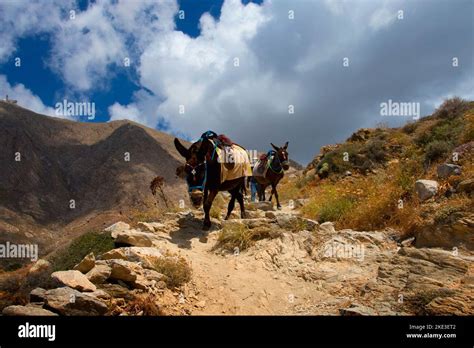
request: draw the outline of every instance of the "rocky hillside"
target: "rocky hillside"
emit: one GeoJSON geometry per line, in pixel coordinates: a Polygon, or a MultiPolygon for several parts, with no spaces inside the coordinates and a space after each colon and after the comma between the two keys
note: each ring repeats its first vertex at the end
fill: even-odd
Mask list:
{"type": "Polygon", "coordinates": [[[214,219],[212,232],[201,231],[202,213],[190,211],[163,214],[158,221],[138,223],[135,227],[119,221],[102,232],[114,240],[114,244],[109,250],[94,254],[90,253],[69,269],[55,270],[56,260],[41,260],[9,282],[0,279],[0,286],[4,289],[8,284],[17,297],[6,302],[6,296],[0,297],[4,315],[236,315],[426,315],[474,315],[473,254],[464,251],[454,254],[450,251],[430,248],[417,248],[408,242],[396,243],[392,230],[374,231],[337,230],[331,222],[320,224],[316,221],[302,217],[298,208],[277,211],[267,202],[248,204],[250,219],[235,218],[225,221],[214,219]]]}
{"type": "Polygon", "coordinates": [[[401,128],[360,129],[343,143],[323,147],[320,152],[301,175],[286,179],[280,191],[282,196],[289,201],[305,197],[306,203],[302,210],[304,216],[320,221],[333,221],[338,228],[350,228],[362,230],[372,230],[390,228],[395,230],[400,240],[414,236],[417,247],[463,248],[472,250],[474,246],[474,205],[472,197],[474,186],[474,103],[455,98],[446,101],[430,116],[408,124],[401,128]]]}
{"type": "Polygon", "coordinates": [[[0,162],[2,166],[0,173],[0,242],[39,242],[41,255],[45,253],[48,246],[75,231],[102,228],[104,222],[112,221],[122,214],[128,218],[136,212],[144,213],[156,207],[156,201],[149,189],[150,182],[157,176],[164,177],[164,191],[171,203],[175,205],[185,192],[183,182],[175,178],[175,169],[182,160],[173,145],[173,137],[129,121],[118,121],[106,123],[81,123],[39,115],[13,104],[0,102],[0,162]]]}
{"type": "Polygon", "coordinates": [[[474,103],[453,99],[446,102],[431,116],[397,129],[383,128],[358,130],[344,143],[325,147],[306,170],[296,170],[285,178],[279,189],[283,210],[276,210],[271,202],[246,203],[247,219],[241,219],[237,209],[228,221],[222,221],[229,197],[225,192],[218,195],[211,211],[213,228],[207,232],[202,231],[203,210],[180,209],[161,212],[137,222],[115,217],[114,224],[74,239],[69,247],[14,272],[0,274],[0,305],[3,315],[140,315],[241,314],[300,315],[474,315],[474,210],[472,197],[474,190],[474,103]]]}

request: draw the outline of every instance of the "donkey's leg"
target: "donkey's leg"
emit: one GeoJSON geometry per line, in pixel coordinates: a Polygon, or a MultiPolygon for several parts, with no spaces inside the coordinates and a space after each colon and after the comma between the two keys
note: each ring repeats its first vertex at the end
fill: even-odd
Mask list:
{"type": "Polygon", "coordinates": [[[246,218],[246,216],[244,204],[244,198],[242,192],[239,191],[236,197],[239,203],[241,212],[241,218],[244,219],[246,218]]]}
{"type": "Polygon", "coordinates": [[[206,200],[204,203],[204,209],[205,215],[204,219],[203,228],[204,230],[208,230],[211,226],[210,215],[210,210],[214,199],[218,192],[217,190],[209,190],[209,192],[206,200]]]}
{"type": "Polygon", "coordinates": [[[231,193],[231,198],[228,205],[227,216],[226,214],[225,220],[228,220],[234,208],[235,204],[236,196],[236,192],[233,190],[229,190],[230,195],[231,193]]]}
{"type": "Polygon", "coordinates": [[[272,186],[272,192],[274,192],[277,203],[277,209],[281,209],[282,208],[280,204],[278,195],[276,187],[276,185],[272,186]]]}

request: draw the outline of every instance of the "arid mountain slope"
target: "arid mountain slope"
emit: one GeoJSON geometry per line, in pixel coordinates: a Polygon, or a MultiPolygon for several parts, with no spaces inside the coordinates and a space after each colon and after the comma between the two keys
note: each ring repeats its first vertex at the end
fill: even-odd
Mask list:
{"type": "MultiPolygon", "coordinates": [[[[176,204],[185,192],[183,182],[175,177],[175,170],[181,161],[180,157],[173,145],[173,137],[169,135],[126,120],[107,123],[82,123],[44,116],[12,104],[0,102],[0,161],[1,165],[0,178],[0,226],[2,239],[11,240],[11,235],[15,234],[16,240],[28,231],[23,225],[49,226],[53,224],[63,226],[73,221],[79,221],[83,218],[104,214],[111,211],[125,214],[135,211],[153,208],[156,202],[149,189],[149,184],[154,177],[161,176],[165,179],[165,192],[172,203],[176,204]]],[[[44,235],[39,234],[40,242],[46,242],[44,235]]],[[[54,239],[56,232],[50,230],[50,237],[54,239]]]]}

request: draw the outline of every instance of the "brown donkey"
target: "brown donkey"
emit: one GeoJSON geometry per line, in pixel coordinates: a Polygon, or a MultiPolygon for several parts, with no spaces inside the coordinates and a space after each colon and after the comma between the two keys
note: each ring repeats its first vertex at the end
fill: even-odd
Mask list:
{"type": "MultiPolygon", "coordinates": [[[[241,213],[241,217],[245,218],[244,198],[245,188],[245,176],[230,180],[227,180],[221,183],[221,163],[223,163],[223,159],[219,157],[215,140],[217,136],[214,132],[208,131],[202,135],[199,140],[191,145],[189,149],[183,146],[179,140],[175,138],[174,143],[177,150],[186,160],[185,166],[179,167],[176,172],[178,176],[185,178],[187,182],[189,195],[192,203],[195,208],[199,207],[203,204],[205,214],[203,226],[203,229],[207,230],[211,227],[210,214],[210,210],[214,199],[219,191],[228,191],[231,195],[226,218],[228,219],[235,205],[235,199],[239,202],[241,213]]],[[[250,167],[250,162],[247,155],[247,159],[250,167]]]]}
{"type": "Polygon", "coordinates": [[[288,146],[288,142],[287,141],[283,147],[278,147],[271,143],[271,146],[275,149],[268,152],[267,157],[267,162],[263,163],[266,167],[262,174],[258,164],[254,170],[254,177],[258,184],[258,194],[260,202],[265,200],[265,189],[270,185],[272,189],[269,201],[271,201],[273,193],[275,195],[278,209],[281,209],[277,189],[277,185],[284,176],[284,171],[289,169],[288,154],[287,150],[288,146]]]}

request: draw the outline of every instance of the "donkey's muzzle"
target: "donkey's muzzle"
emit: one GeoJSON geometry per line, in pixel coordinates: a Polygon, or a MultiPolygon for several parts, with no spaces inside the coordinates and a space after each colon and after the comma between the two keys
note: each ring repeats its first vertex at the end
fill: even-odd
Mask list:
{"type": "Polygon", "coordinates": [[[203,201],[203,191],[195,189],[189,193],[191,202],[192,204],[195,208],[199,208],[201,205],[203,201]]]}
{"type": "Polygon", "coordinates": [[[288,170],[289,168],[289,162],[287,161],[285,161],[281,163],[282,167],[284,170],[288,170]]]}

